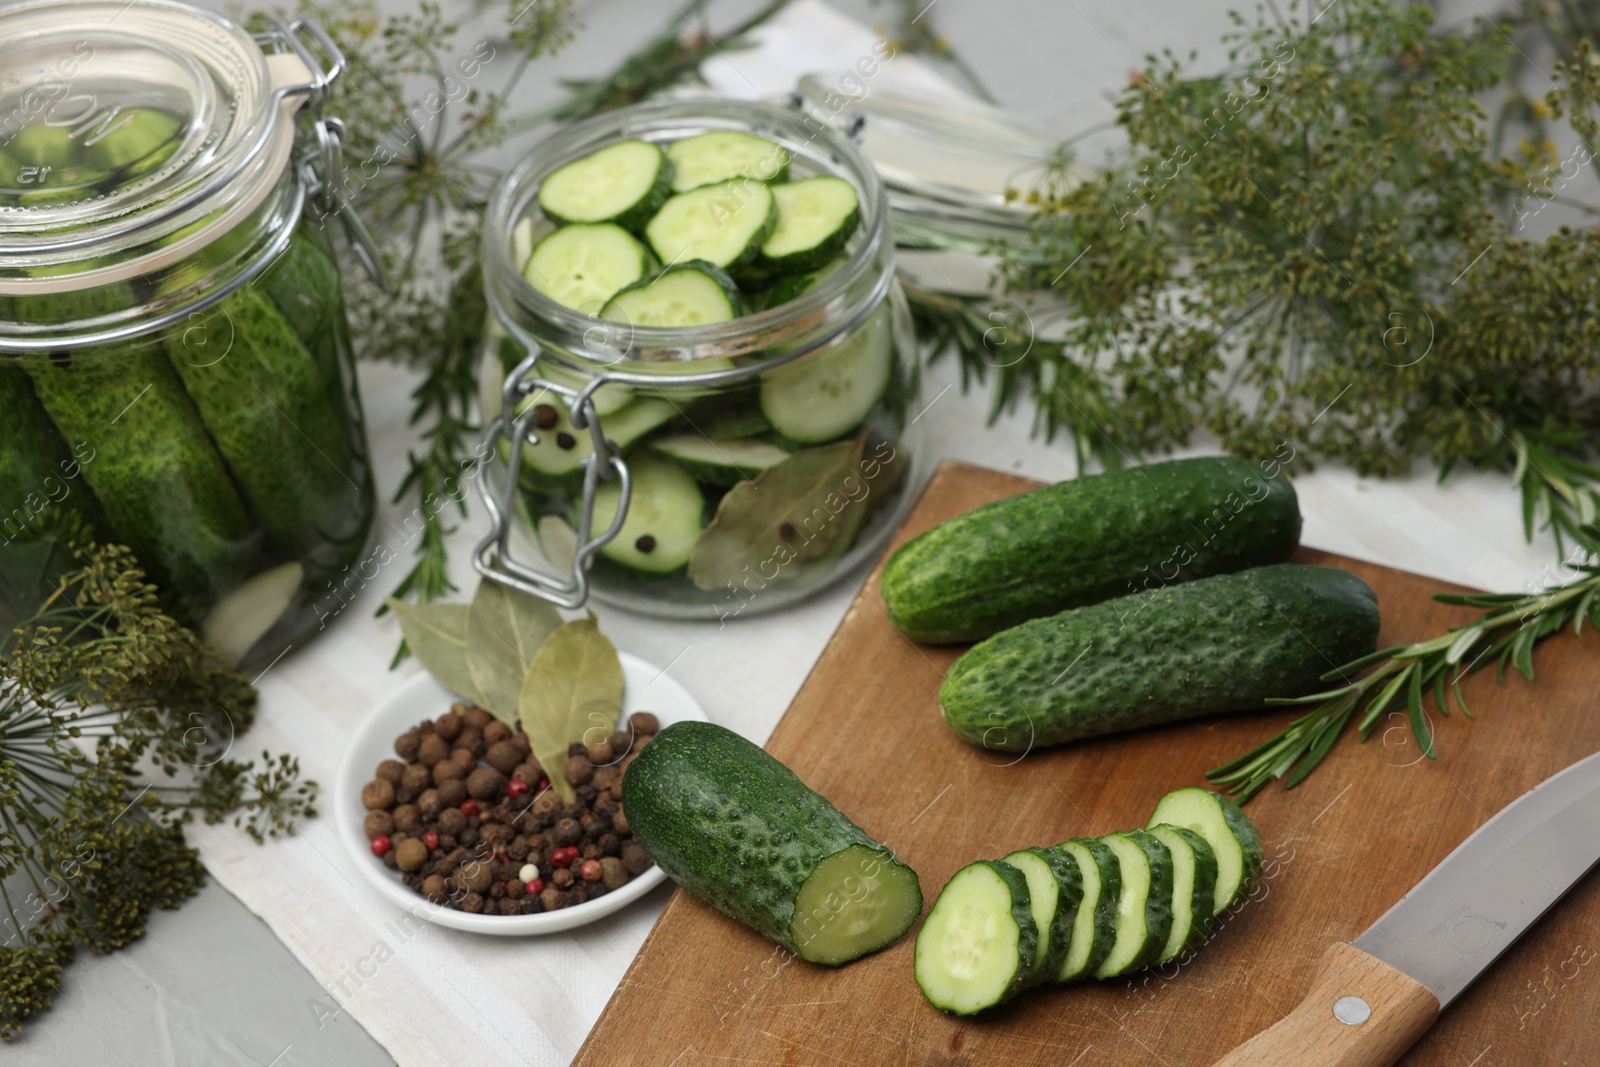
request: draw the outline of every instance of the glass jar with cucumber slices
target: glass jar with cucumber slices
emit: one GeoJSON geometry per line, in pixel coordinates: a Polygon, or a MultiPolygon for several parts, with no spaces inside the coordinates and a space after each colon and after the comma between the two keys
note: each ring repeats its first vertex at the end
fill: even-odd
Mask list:
{"type": "Polygon", "coordinates": [[[911,321],[897,283],[885,192],[876,174],[848,137],[796,111],[743,102],[695,100],[633,106],[573,126],[543,143],[514,169],[496,193],[485,229],[483,262],[490,317],[482,385],[490,442],[505,462],[503,484],[481,481],[493,526],[474,560],[483,573],[568,607],[589,596],[655,615],[723,619],[779,608],[875,557],[910,502],[921,452],[916,446],[919,382],[911,321]],[[543,559],[529,558],[512,537],[518,521],[531,532],[543,559]]]}
{"type": "Polygon", "coordinates": [[[221,655],[243,665],[269,660],[318,629],[353,595],[375,503],[337,265],[322,229],[338,202],[339,123],[323,114],[323,101],[344,60],[316,25],[300,21],[254,37],[229,19],[169,0],[39,0],[0,7],[0,61],[8,104],[0,115],[0,455],[0,626],[37,610],[56,574],[70,565],[73,540],[130,547],[170,613],[200,629],[221,655]]]}

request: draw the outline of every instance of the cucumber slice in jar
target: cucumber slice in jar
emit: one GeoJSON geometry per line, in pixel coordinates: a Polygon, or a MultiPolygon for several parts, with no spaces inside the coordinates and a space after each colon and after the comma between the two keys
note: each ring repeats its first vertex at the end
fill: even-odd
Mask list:
{"type": "MultiPolygon", "coordinates": [[[[564,398],[540,393],[531,397],[528,403],[545,405],[550,410],[541,413],[535,425],[540,441],[536,444],[523,444],[523,471],[554,477],[574,474],[593,450],[592,436],[588,428],[580,430],[573,426],[564,398]]],[[[676,412],[670,403],[650,398],[640,398],[601,418],[604,435],[624,450],[645,434],[670,420],[676,412]]]]}
{"type": "MultiPolygon", "coordinates": [[[[705,500],[695,480],[671,462],[645,455],[637,455],[628,459],[632,482],[627,514],[618,536],[599,550],[604,557],[647,574],[667,574],[686,566],[702,529],[705,500]]],[[[607,530],[616,514],[621,494],[619,478],[602,483],[596,490],[592,532],[607,530]]]]}
{"type": "Polygon", "coordinates": [[[940,893],[916,939],[914,971],[920,990],[934,1007],[960,1015],[969,1015],[1006,1001],[1024,987],[1034,968],[1039,941],[1032,913],[1027,879],[1021,872],[1002,862],[980,860],[956,872],[940,893]]]}
{"type": "Polygon", "coordinates": [[[719,486],[731,486],[759,475],[762,471],[789,457],[792,453],[767,442],[745,438],[713,439],[695,434],[671,434],[658,437],[648,443],[654,450],[675,462],[699,482],[719,486]]]}
{"type": "Polygon", "coordinates": [[[805,444],[826,443],[854,432],[883,395],[890,379],[893,359],[893,341],[889,306],[886,302],[853,330],[826,347],[763,375],[760,390],[761,409],[775,430],[789,439],[805,444]]]}
{"type": "Polygon", "coordinates": [[[765,307],[770,308],[779,306],[796,298],[814,287],[843,264],[844,260],[836,259],[821,267],[811,271],[785,275],[779,278],[768,292],[765,307]]]}
{"type": "Polygon", "coordinates": [[[1107,834],[1099,839],[1117,855],[1121,876],[1121,887],[1115,920],[1116,938],[1111,951],[1093,973],[1099,979],[1122,976],[1154,962],[1164,948],[1171,930],[1173,881],[1171,852],[1160,840],[1142,829],[1107,834]]]}
{"type": "Polygon", "coordinates": [[[1188,828],[1160,825],[1149,827],[1149,832],[1169,848],[1173,857],[1172,927],[1166,946],[1156,962],[1165,963],[1202,944],[1211,929],[1214,917],[1212,911],[1217,873],[1216,854],[1202,837],[1188,828]]]}
{"type": "Polygon", "coordinates": [[[566,307],[588,314],[597,314],[614,294],[644,277],[652,267],[649,251],[621,226],[609,224],[571,225],[554,231],[535,246],[524,268],[524,276],[533,288],[566,307]]]}
{"type": "Polygon", "coordinates": [[[700,258],[729,271],[752,262],[777,223],[777,208],[769,186],[746,178],[707,186],[669,198],[645,228],[645,236],[661,262],[670,265],[700,258]]]}
{"type": "Polygon", "coordinates": [[[1054,978],[1070,944],[1078,905],[1083,893],[1083,880],[1076,859],[1067,853],[1041,848],[1029,848],[1009,854],[1001,861],[1022,872],[1028,881],[1031,909],[1039,940],[1034,966],[1028,980],[1029,985],[1054,978]]]}
{"type": "Polygon", "coordinates": [[[1086,977],[1097,969],[1111,951],[1116,939],[1115,918],[1121,895],[1121,866],[1116,854],[1102,842],[1092,839],[1075,839],[1056,846],[1051,850],[1069,855],[1076,860],[1082,879],[1082,894],[1073,919],[1071,941],[1055,975],[1055,981],[1064,982],[1086,977]]]}
{"type": "Polygon", "coordinates": [[[787,151],[776,143],[743,131],[715,130],[674,141],[667,146],[666,153],[673,166],[672,192],[679,193],[737,178],[751,179],[763,182],[783,182],[787,177],[790,159],[787,151]]]}
{"type": "Polygon", "coordinates": [[[1215,853],[1218,870],[1214,894],[1213,915],[1219,915],[1233,905],[1250,887],[1262,871],[1263,849],[1259,831],[1234,801],[1201,787],[1188,787],[1167,794],[1158,803],[1150,821],[1150,825],[1168,825],[1190,829],[1202,837],[1215,853]]]}
{"type": "Polygon", "coordinates": [[[672,179],[672,164],[659,146],[648,142],[632,140],[610,145],[555,169],[541,181],[536,200],[546,215],[560,223],[612,223],[632,230],[644,225],[667,198],[672,179]]]}
{"type": "Polygon", "coordinates": [[[668,267],[659,273],[622,289],[605,304],[600,316],[609,320],[645,327],[679,327],[703,325],[729,321],[743,313],[743,300],[736,284],[723,270],[708,262],[696,260],[668,267]]]}
{"type": "Polygon", "coordinates": [[[820,176],[773,187],[772,193],[777,205],[777,224],[760,249],[757,268],[768,273],[787,273],[808,271],[822,266],[840,253],[859,224],[860,212],[857,190],[849,181],[831,176],[820,176]]]}

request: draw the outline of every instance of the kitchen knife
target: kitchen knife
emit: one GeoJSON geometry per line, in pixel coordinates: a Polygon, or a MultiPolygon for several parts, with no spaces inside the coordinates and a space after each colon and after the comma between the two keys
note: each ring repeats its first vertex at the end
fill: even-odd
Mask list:
{"type": "Polygon", "coordinates": [[[1437,1015],[1600,859],[1600,754],[1595,754],[1550,777],[1493,816],[1352,943],[1336,943],[1323,956],[1309,993],[1284,1019],[1218,1060],[1215,1067],[1280,1067],[1289,1063],[1332,1067],[1391,1067],[1432,1024],[1437,1015]]]}

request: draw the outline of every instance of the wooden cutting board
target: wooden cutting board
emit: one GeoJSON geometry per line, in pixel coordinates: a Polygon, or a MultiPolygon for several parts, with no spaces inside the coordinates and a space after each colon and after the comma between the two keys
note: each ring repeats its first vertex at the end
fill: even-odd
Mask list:
{"type": "MultiPolygon", "coordinates": [[[[680,890],[672,898],[574,1062],[585,1067],[729,1064],[839,1065],[1204,1065],[1279,1018],[1304,993],[1325,947],[1358,934],[1495,811],[1554,772],[1600,749],[1600,638],[1552,637],[1537,653],[1538,679],[1497,685],[1487,670],[1463,686],[1477,719],[1443,718],[1428,704],[1440,758],[1422,760],[1397,719],[1365,745],[1343,740],[1313,777],[1291,793],[1273,785],[1248,806],[1266,841],[1267,874],[1253,900],[1188,967],[1113,981],[1037,989],[977,1019],[947,1016],[925,1003],[911,974],[915,931],[885,951],[835,970],[808,965],[680,890]]],[[[944,671],[960,650],[913,645],[888,625],[873,574],[769,741],[768,749],[918,871],[928,906],[954,870],[977,858],[1143,824],[1159,796],[1176,787],[1204,783],[1204,772],[1270,736],[1293,717],[1288,711],[1203,720],[1013,757],[972,748],[944,726],[935,697],[944,671]]],[[[1600,1065],[1600,876],[1575,889],[1454,1004],[1402,1063],[1456,1067],[1600,1065]]],[[[1379,594],[1385,645],[1431,637],[1474,614],[1430,600],[1442,582],[1304,548],[1295,560],[1345,567],[1364,578],[1379,594]]],[[[895,545],[958,513],[1036,485],[1028,480],[965,465],[945,464],[897,535],[895,545]]]]}

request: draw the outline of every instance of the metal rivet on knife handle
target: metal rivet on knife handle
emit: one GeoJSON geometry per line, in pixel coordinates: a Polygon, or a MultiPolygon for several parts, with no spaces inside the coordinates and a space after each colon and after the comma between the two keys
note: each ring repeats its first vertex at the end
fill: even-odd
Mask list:
{"type": "Polygon", "coordinates": [[[1399,970],[1349,944],[1339,943],[1326,950],[1308,995],[1284,1019],[1217,1061],[1216,1067],[1282,1067],[1286,1064],[1313,1064],[1324,1067],[1391,1067],[1432,1024],[1439,1013],[1439,1001],[1428,989],[1399,970]]]}

